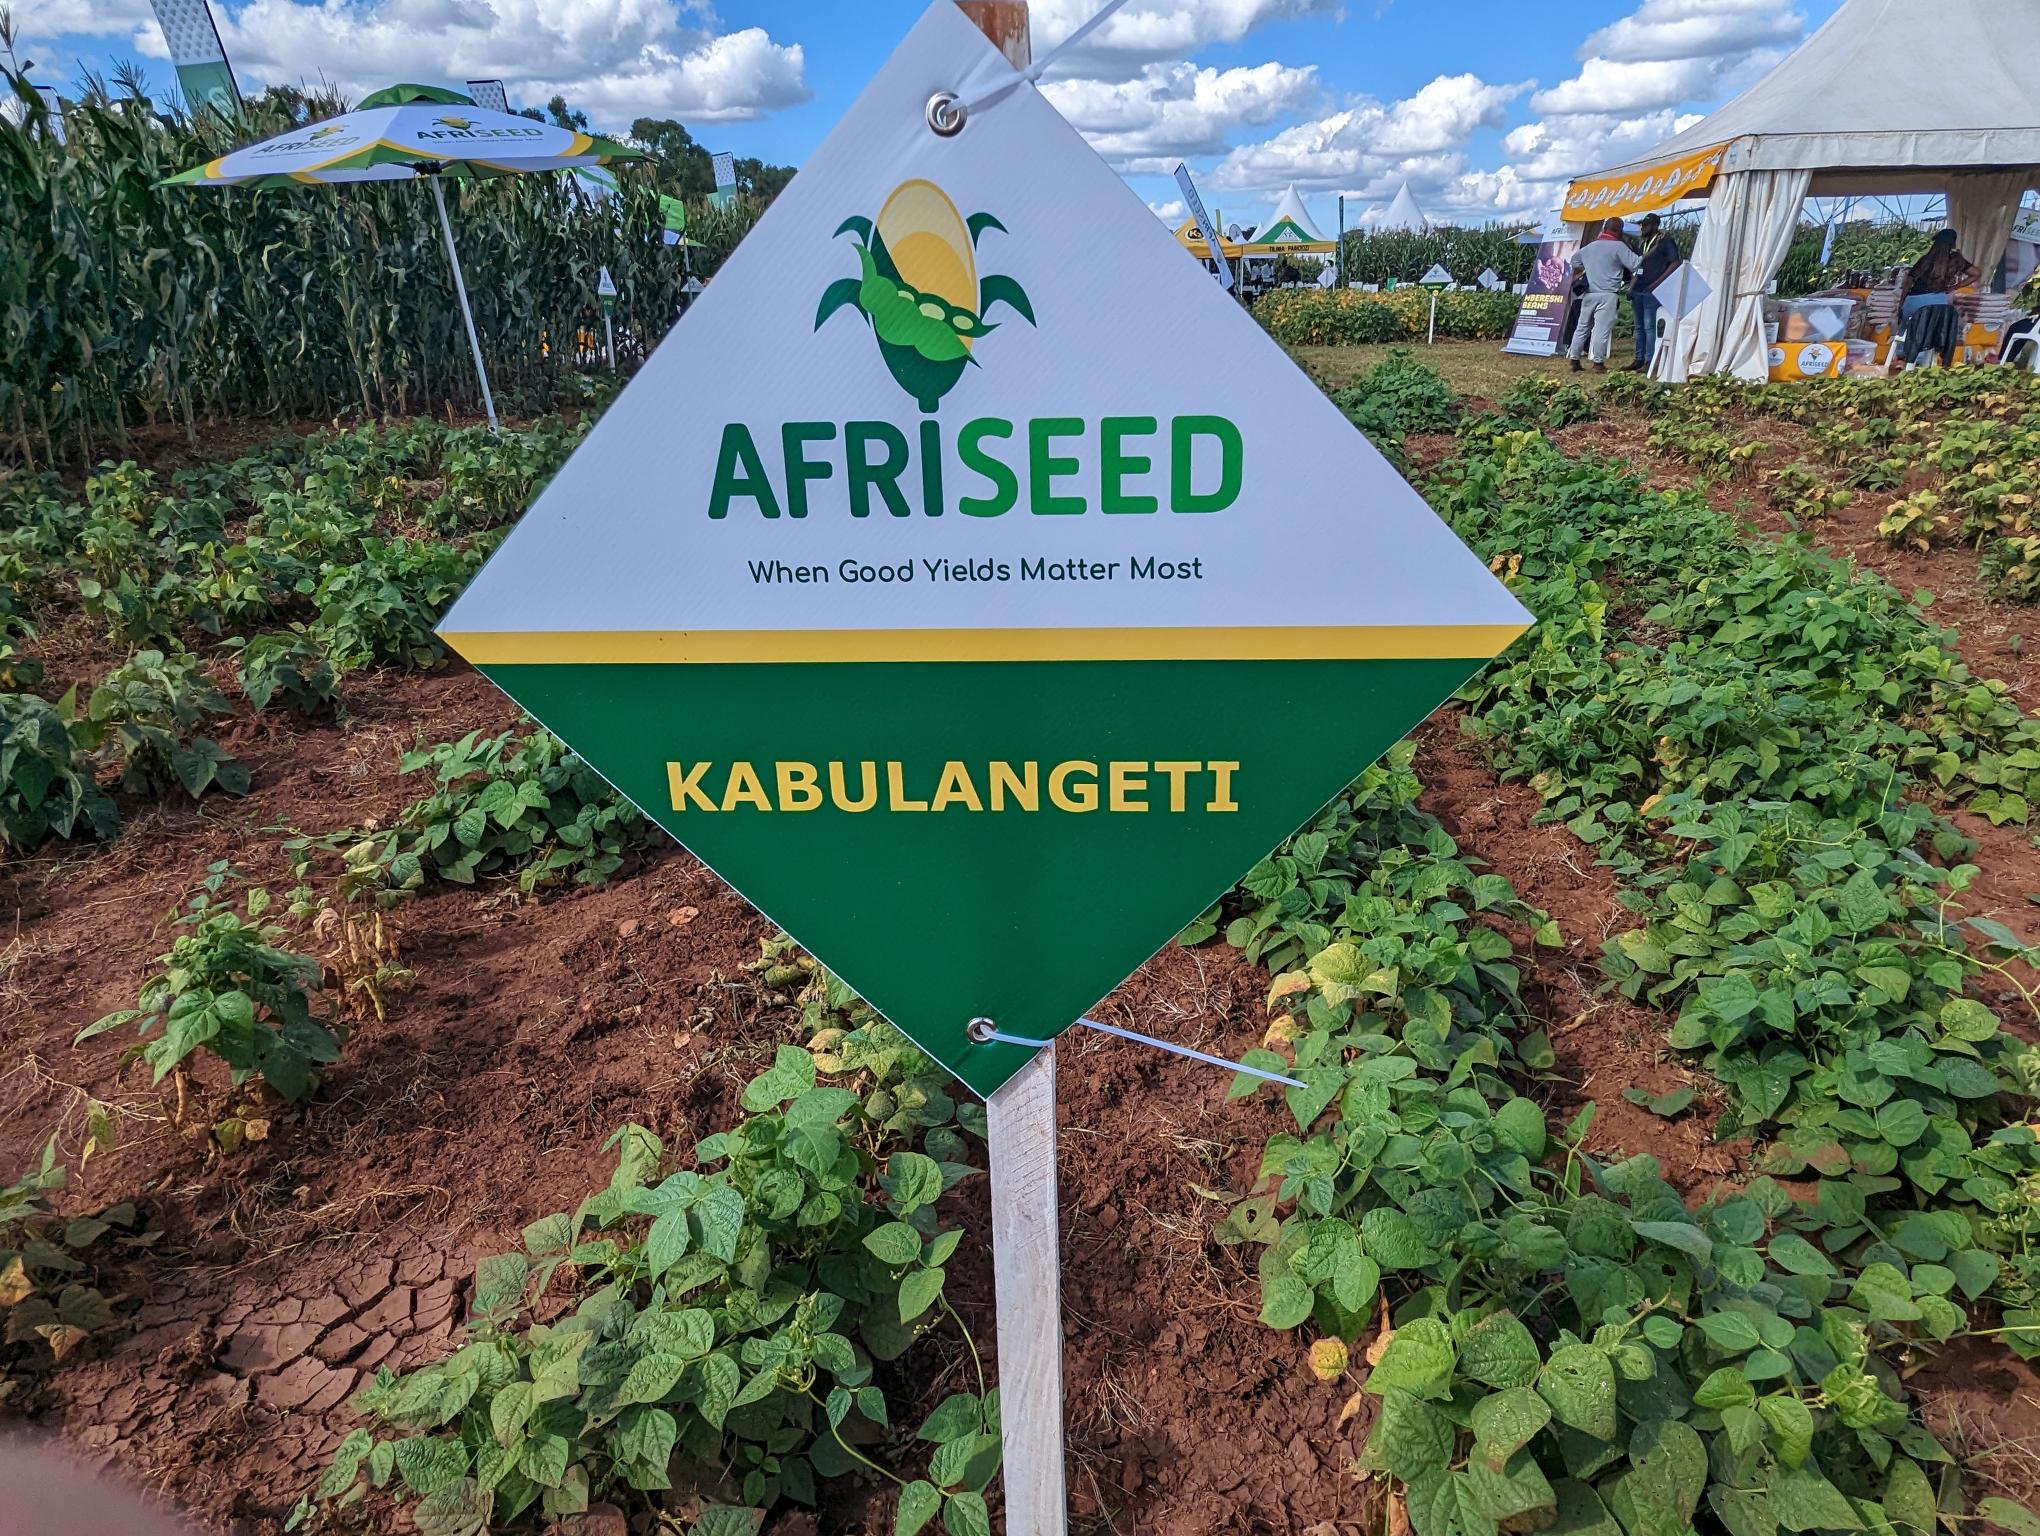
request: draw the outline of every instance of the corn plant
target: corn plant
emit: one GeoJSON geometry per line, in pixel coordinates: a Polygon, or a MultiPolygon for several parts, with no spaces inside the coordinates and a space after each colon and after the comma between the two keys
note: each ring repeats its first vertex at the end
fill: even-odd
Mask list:
{"type": "MultiPolygon", "coordinates": [[[[22,126],[0,134],[0,291],[10,295],[10,321],[0,339],[0,435],[23,462],[91,461],[145,424],[178,424],[194,439],[199,421],[255,415],[323,417],[478,406],[467,343],[430,199],[414,184],[258,189],[162,188],[161,179],[252,140],[289,130],[344,108],[337,95],[276,89],[252,101],[232,129],[210,114],[161,113],[135,81],[91,82],[67,108],[63,143],[52,133],[45,104],[20,73],[0,67],[0,90],[22,107],[22,126]]],[[[593,204],[568,176],[520,176],[448,185],[476,321],[500,398],[519,411],[581,398],[572,337],[600,325],[596,274],[607,264],[620,288],[615,324],[620,352],[642,358],[672,325],[688,268],[710,275],[757,215],[755,202],[689,210],[695,249],[669,246],[650,171],[623,166],[618,198],[593,204]]]]}

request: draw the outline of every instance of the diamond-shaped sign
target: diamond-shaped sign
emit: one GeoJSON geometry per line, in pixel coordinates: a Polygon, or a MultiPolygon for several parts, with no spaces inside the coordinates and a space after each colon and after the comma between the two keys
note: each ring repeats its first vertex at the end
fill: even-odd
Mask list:
{"type": "Polygon", "coordinates": [[[446,640],[967,1084],[987,1094],[1026,1062],[1026,1048],[968,1039],[976,1015],[1019,1037],[1047,1038],[1067,1027],[1528,625],[1527,613],[1030,85],[978,105],[953,137],[930,129],[932,96],[984,101],[1014,76],[951,0],[937,2],[535,504],[443,622],[446,640]]]}

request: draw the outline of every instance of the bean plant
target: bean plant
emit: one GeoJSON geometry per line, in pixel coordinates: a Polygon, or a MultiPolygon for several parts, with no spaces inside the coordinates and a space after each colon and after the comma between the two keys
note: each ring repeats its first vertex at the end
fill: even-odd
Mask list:
{"type": "Polygon", "coordinates": [[[372,1422],[351,1432],[294,1526],[386,1489],[429,1536],[477,1536],[535,1510],[561,1518],[602,1499],[633,1508],[690,1481],[710,1502],[689,1529],[705,1536],[752,1531],[763,1511],[780,1502],[815,1503],[819,1479],[856,1473],[891,1479],[901,1490],[897,1530],[912,1536],[939,1514],[949,1536],[991,1536],[983,1491],[999,1467],[999,1405],[980,1368],[918,1428],[927,1464],[910,1478],[884,1464],[911,1445],[875,1370],[934,1327],[963,1327],[945,1297],[945,1268],[964,1235],[937,1220],[937,1201],[970,1175],[968,1139],[983,1135],[982,1109],[953,1097],[942,1069],[780,942],[768,946],[768,968],[804,979],[809,1047],[784,1046],[740,1094],[744,1118],[676,1159],[648,1129],[626,1124],[605,1145],[617,1161],[608,1184],[575,1207],[526,1226],[521,1248],[479,1263],[463,1346],[444,1361],[402,1375],[383,1368],[353,1403],[372,1422]]]}
{"type": "Polygon", "coordinates": [[[142,985],[137,1008],[112,1012],[80,1031],[74,1044],[132,1024],[146,1041],[128,1052],[150,1063],[155,1083],[179,1068],[201,1047],[225,1064],[236,1086],[257,1075],[286,1100],[304,1100],[318,1085],[317,1069],[338,1059],[341,1040],[321,991],[322,967],[317,959],[281,948],[286,931],[263,920],[270,901],[262,887],[249,888],[240,907],[227,894],[239,874],[224,862],[213,865],[199,891],[170,919],[182,931],[156,963],[160,969],[142,985]]]}

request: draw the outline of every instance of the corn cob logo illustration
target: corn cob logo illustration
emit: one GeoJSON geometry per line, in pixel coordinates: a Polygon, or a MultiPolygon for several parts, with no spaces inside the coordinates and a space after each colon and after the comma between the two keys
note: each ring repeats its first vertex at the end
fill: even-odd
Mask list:
{"type": "Polygon", "coordinates": [[[1011,276],[977,273],[976,244],[987,230],[1007,231],[995,216],[981,212],[964,218],[946,193],[931,181],[905,181],[890,194],[875,220],[861,216],[847,218],[835,233],[855,235],[861,275],[836,280],[823,293],[814,325],[817,330],[840,310],[855,307],[869,322],[889,373],[926,413],[932,413],[969,366],[977,365],[973,345],[998,327],[985,318],[994,305],[1004,304],[1032,325],[1037,324],[1028,294],[1011,276]]]}
{"type": "Polygon", "coordinates": [[[441,125],[457,130],[466,130],[472,126],[472,120],[458,116],[449,115],[437,117],[434,121],[441,125]]]}
{"type": "Polygon", "coordinates": [[[344,131],[339,125],[326,125],[313,130],[306,142],[307,146],[318,144],[327,139],[344,131]]]}

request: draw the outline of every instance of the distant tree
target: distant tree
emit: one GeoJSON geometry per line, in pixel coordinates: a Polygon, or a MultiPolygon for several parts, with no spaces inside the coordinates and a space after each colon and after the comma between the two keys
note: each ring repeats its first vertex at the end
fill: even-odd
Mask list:
{"type": "Polygon", "coordinates": [[[733,163],[739,191],[757,199],[762,203],[770,203],[785,187],[794,175],[795,167],[769,164],[757,158],[736,158],[733,163]]]}
{"type": "Polygon", "coordinates": [[[684,126],[670,119],[639,118],[631,124],[630,137],[654,159],[654,179],[659,190],[667,195],[684,198],[701,198],[715,190],[710,152],[696,142],[684,126]]]}
{"type": "Polygon", "coordinates": [[[559,127],[582,132],[590,131],[590,119],[584,111],[569,106],[563,95],[556,94],[547,104],[543,111],[536,108],[524,107],[514,109],[514,114],[536,121],[549,122],[559,127]]]}

